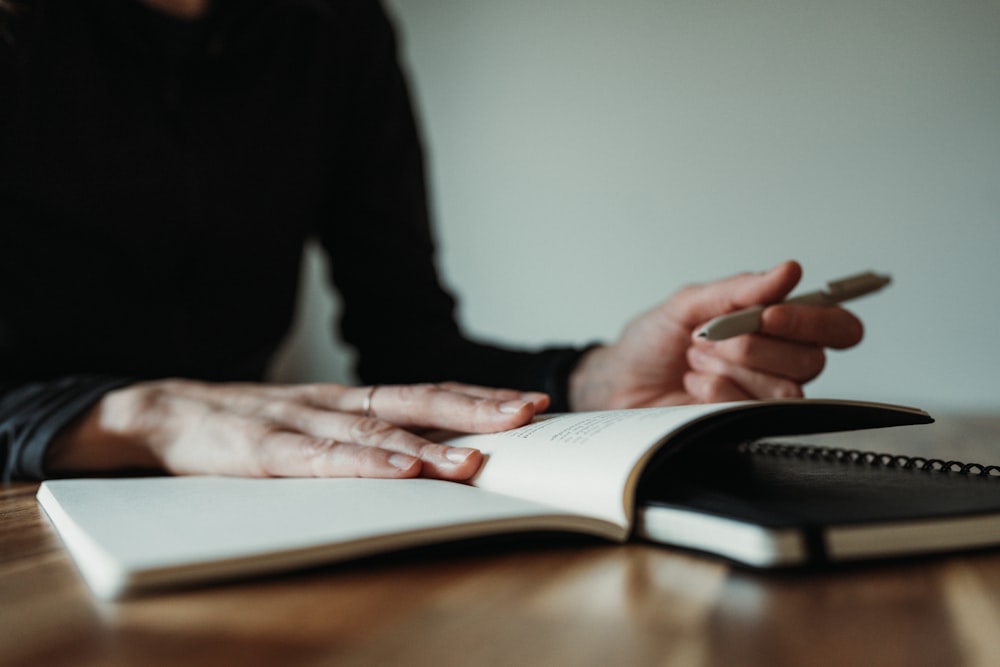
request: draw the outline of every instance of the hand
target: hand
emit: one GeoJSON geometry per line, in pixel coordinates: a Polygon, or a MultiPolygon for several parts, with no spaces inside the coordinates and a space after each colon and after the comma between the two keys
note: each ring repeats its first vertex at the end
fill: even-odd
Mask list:
{"type": "Polygon", "coordinates": [[[741,274],[714,283],[684,287],[663,303],[629,323],[616,344],[595,348],[582,358],[570,379],[570,398],[572,409],[593,409],[714,402],[746,399],[802,397],[802,385],[819,375],[825,364],[825,347],[843,349],[859,343],[864,332],[861,322],[844,308],[780,304],[800,280],[801,267],[790,260],[762,274],[741,274]],[[697,328],[714,317],[746,307],[774,303],[763,311],[761,331],[716,342],[695,338],[697,328]]]}
{"type": "Polygon", "coordinates": [[[549,405],[547,395],[456,384],[384,386],[356,388],[330,384],[299,385],[215,384],[185,380],[162,380],[135,384],[111,392],[50,443],[46,466],[51,473],[108,471],[135,468],[154,468],[177,474],[214,474],[262,477],[287,476],[431,477],[463,481],[473,475],[481,465],[482,455],[475,449],[447,447],[422,438],[414,429],[441,429],[464,432],[500,431],[525,424],[549,405]],[[370,413],[365,416],[364,408],[370,396],[370,413]]]}

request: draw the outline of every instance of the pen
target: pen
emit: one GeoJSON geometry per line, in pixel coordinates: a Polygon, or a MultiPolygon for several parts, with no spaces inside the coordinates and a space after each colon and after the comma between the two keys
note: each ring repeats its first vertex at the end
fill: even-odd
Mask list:
{"type": "MultiPolygon", "coordinates": [[[[812,292],[788,299],[782,303],[830,306],[874,292],[887,285],[891,277],[868,271],[826,283],[827,289],[812,292]]],[[[761,324],[761,314],[767,306],[763,305],[743,309],[714,318],[705,324],[698,332],[698,337],[714,341],[722,340],[739,335],[758,331],[761,324]]]]}

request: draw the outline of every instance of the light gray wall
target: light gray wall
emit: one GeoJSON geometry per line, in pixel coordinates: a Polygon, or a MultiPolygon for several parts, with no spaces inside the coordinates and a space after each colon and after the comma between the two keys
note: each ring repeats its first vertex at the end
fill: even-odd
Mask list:
{"type": "MultiPolygon", "coordinates": [[[[933,409],[1000,409],[1000,300],[1000,0],[696,0],[391,0],[427,141],[443,274],[463,299],[462,319],[472,333],[523,345],[613,338],[627,318],[667,296],[675,287],[795,258],[805,265],[804,288],[820,287],[826,280],[869,268],[890,273],[896,282],[888,291],[855,304],[869,329],[861,348],[832,355],[825,375],[810,387],[810,394],[910,402],[933,409]]],[[[350,359],[341,352],[331,356],[314,315],[279,363],[279,374],[343,379],[350,359]]],[[[312,291],[305,298],[328,321],[331,304],[312,291]]]]}

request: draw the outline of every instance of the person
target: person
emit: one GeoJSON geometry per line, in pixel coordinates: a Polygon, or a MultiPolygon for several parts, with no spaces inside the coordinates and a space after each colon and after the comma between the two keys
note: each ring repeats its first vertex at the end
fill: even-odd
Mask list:
{"type": "Polygon", "coordinates": [[[760,333],[712,343],[691,335],[707,319],[744,306],[779,302],[800,279],[801,266],[788,260],[763,273],[742,273],[713,283],[686,286],[626,325],[617,341],[583,348],[510,349],[466,337],[454,320],[455,301],[438,279],[426,202],[422,150],[389,18],[374,0],[4,0],[0,16],[0,325],[0,456],[5,480],[139,470],[256,476],[355,476],[469,479],[482,463],[480,452],[436,444],[423,437],[424,430],[495,431],[522,425],[544,410],[585,410],[793,396],[825,366],[825,348],[850,348],[862,337],[861,321],[845,309],[773,304],[764,311],[760,333]],[[329,256],[332,282],[343,296],[342,336],[358,351],[357,373],[364,386],[265,384],[266,365],[290,324],[303,241],[317,238],[329,256]]]}

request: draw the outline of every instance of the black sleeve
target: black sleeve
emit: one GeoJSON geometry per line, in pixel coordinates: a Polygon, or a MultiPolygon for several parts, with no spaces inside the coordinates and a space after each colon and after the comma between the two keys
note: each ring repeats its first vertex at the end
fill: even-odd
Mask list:
{"type": "Polygon", "coordinates": [[[85,411],[111,389],[128,383],[127,379],[86,376],[72,376],[49,381],[18,384],[8,383],[0,384],[0,461],[3,465],[3,482],[15,479],[42,479],[47,476],[44,466],[45,451],[57,432],[85,411]]]}
{"type": "MultiPolygon", "coordinates": [[[[47,476],[44,466],[45,453],[51,440],[66,425],[84,412],[112,388],[126,384],[130,381],[124,378],[85,376],[70,376],[33,381],[13,377],[6,362],[0,370],[0,479],[4,482],[16,479],[42,479],[47,476]]],[[[13,30],[16,14],[0,9],[0,90],[11,91],[15,84],[15,36],[13,30]]],[[[8,337],[4,322],[0,319],[0,357],[9,361],[17,353],[8,337]]],[[[0,95],[0,125],[9,122],[12,100],[0,95]]],[[[10,284],[0,284],[0,290],[13,289],[10,284]]]]}
{"type": "Polygon", "coordinates": [[[572,346],[534,351],[508,349],[467,339],[460,330],[454,317],[455,301],[440,283],[434,261],[435,250],[428,214],[422,150],[406,84],[397,60],[395,37],[391,25],[376,3],[367,3],[361,17],[352,68],[356,73],[349,99],[348,124],[351,130],[337,177],[335,207],[319,236],[330,257],[334,282],[344,298],[344,313],[341,324],[343,338],[359,351],[358,375],[368,383],[399,383],[453,380],[550,393],[555,411],[567,409],[566,378],[582,352],[572,346]]]}

